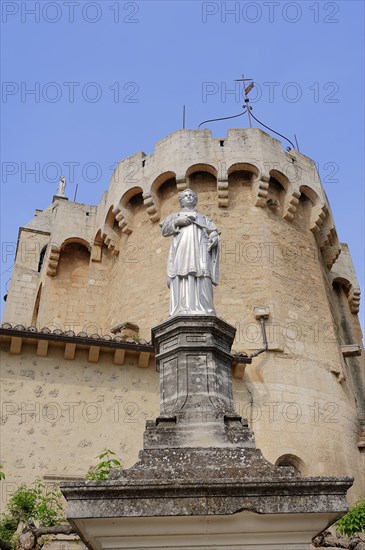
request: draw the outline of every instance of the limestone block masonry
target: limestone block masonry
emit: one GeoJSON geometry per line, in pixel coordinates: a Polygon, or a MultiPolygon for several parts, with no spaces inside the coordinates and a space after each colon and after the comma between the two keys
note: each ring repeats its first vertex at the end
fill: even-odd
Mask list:
{"type": "MultiPolygon", "coordinates": [[[[208,130],[180,130],[157,143],[153,154],[138,153],[120,161],[98,205],[79,204],[58,196],[46,210],[37,212],[33,220],[20,229],[17,251],[3,322],[32,331],[70,332],[95,338],[113,337],[112,329],[126,322],[140,327],[134,340],[151,341],[151,329],[167,318],[169,295],[165,278],[169,241],[162,238],[158,222],[178,208],[177,192],[189,186],[198,194],[199,211],[214,220],[221,233],[221,279],[214,296],[217,315],[236,329],[233,351],[251,353],[262,346],[260,326],[255,316],[254,307],[268,307],[268,351],[258,357],[252,365],[234,367],[233,398],[235,413],[247,419],[265,459],[274,464],[292,465],[308,476],[355,476],[355,482],[348,495],[353,501],[365,494],[364,479],[365,417],[365,392],[362,336],[357,314],[360,306],[360,292],[348,247],[338,240],[335,223],[314,162],[298,151],[284,151],[280,142],[259,129],[230,129],[226,137],[215,139],[208,130]]],[[[153,356],[142,350],[132,364],[117,364],[124,351],[97,352],[69,342],[66,353],[50,342],[46,355],[46,343],[31,347],[29,338],[22,348],[5,324],[2,329],[2,352],[3,400],[8,404],[3,419],[4,436],[17,441],[5,463],[9,480],[26,481],[36,475],[41,463],[45,475],[83,475],[100,448],[111,445],[131,465],[137,457],[146,419],[158,416],[158,380],[153,356]],[[47,401],[57,402],[63,411],[68,401],[84,403],[105,401],[110,397],[134,403],[140,412],[138,424],[123,424],[109,445],[105,436],[115,432],[108,412],[96,424],[84,423],[84,438],[75,424],[58,429],[64,418],[52,424],[40,414],[38,423],[22,422],[20,411],[23,402],[28,408],[47,401]],[[34,429],[44,442],[29,455],[29,444],[34,438],[34,429]],[[54,447],[46,444],[42,433],[53,434],[54,447]],[[87,447],[78,448],[83,439],[87,447]],[[93,437],[96,426],[99,440],[93,437]]]]}

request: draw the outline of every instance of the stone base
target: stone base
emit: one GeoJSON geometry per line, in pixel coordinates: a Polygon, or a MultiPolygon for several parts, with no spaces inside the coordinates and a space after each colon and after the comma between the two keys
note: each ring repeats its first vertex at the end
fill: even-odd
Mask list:
{"type": "Polygon", "coordinates": [[[144,449],[187,448],[197,447],[198,448],[210,448],[213,443],[215,447],[230,448],[255,448],[254,436],[248,425],[247,421],[238,416],[227,416],[218,418],[221,422],[217,422],[217,418],[212,418],[210,423],[208,419],[212,416],[210,412],[205,415],[204,422],[199,414],[196,415],[195,419],[188,424],[184,424],[180,418],[162,417],[157,418],[156,421],[147,421],[144,436],[144,449]]]}
{"type": "Polygon", "coordinates": [[[209,315],[182,315],[172,317],[152,329],[153,343],[156,349],[156,362],[160,375],[161,413],[155,423],[149,422],[145,433],[144,448],[237,447],[254,448],[254,437],[246,421],[235,413],[232,391],[232,360],[231,348],[234,338],[236,329],[218,317],[209,315]]]}
{"type": "Polygon", "coordinates": [[[309,542],[323,526],[335,520],[335,514],[280,514],[268,516],[247,511],[231,516],[207,516],[146,518],[88,519],[71,523],[84,535],[83,539],[89,548],[94,550],[107,549],[136,550],[274,550],[309,550],[309,542]]]}
{"type": "Polygon", "coordinates": [[[236,415],[233,406],[231,379],[232,356],[230,352],[235,329],[215,316],[193,316],[173,317],[152,330],[157,354],[156,359],[161,372],[161,413],[155,422],[147,422],[144,447],[135,465],[127,470],[114,470],[108,482],[93,481],[61,483],[61,489],[68,502],[68,518],[90,549],[155,549],[276,550],[308,550],[311,538],[347,511],[346,492],[353,482],[351,478],[303,478],[291,467],[281,467],[270,464],[255,446],[253,435],[246,422],[236,415]]]}
{"type": "Polygon", "coordinates": [[[202,515],[231,515],[246,509],[260,514],[301,513],[340,513],[347,509],[345,495],[352,482],[352,478],[328,478],[324,477],[304,478],[296,473],[294,467],[282,467],[269,464],[258,449],[187,448],[183,449],[148,449],[140,452],[140,458],[134,466],[128,470],[116,469],[111,474],[110,482],[74,482],[62,484],[62,489],[69,503],[69,516],[82,518],[91,517],[124,517],[202,515]]]}

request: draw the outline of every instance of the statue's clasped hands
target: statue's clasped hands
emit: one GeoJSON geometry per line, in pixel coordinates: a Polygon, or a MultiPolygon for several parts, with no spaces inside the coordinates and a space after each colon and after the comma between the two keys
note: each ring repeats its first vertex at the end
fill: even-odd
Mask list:
{"type": "Polygon", "coordinates": [[[175,222],[175,226],[178,227],[183,227],[187,226],[191,224],[194,217],[190,217],[186,216],[187,217],[182,217],[177,219],[175,222]]]}

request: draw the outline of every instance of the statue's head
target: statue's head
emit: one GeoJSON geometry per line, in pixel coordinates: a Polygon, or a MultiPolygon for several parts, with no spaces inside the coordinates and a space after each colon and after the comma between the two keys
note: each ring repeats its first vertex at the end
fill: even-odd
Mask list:
{"type": "Polygon", "coordinates": [[[178,194],[178,196],[181,207],[191,207],[191,206],[195,207],[198,201],[198,198],[196,193],[190,189],[188,188],[178,194]]]}

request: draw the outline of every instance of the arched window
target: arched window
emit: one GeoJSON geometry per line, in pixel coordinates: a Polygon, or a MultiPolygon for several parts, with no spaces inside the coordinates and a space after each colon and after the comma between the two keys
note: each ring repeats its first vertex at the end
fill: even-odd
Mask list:
{"type": "Polygon", "coordinates": [[[31,324],[33,326],[35,326],[37,322],[40,304],[42,288],[42,282],[38,290],[34,306],[31,324]]]}
{"type": "Polygon", "coordinates": [[[47,245],[45,245],[42,249],[40,253],[39,261],[38,266],[38,272],[40,272],[42,268],[47,249],[47,245]]]}

